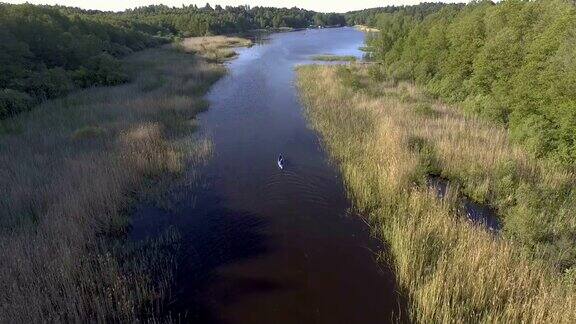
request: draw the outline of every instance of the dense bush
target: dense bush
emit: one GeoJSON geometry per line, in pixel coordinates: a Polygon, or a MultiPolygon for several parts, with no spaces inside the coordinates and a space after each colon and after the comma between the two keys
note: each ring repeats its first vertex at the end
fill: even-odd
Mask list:
{"type": "Polygon", "coordinates": [[[74,73],[74,78],[75,82],[83,87],[102,85],[116,85],[124,82],[128,80],[127,74],[123,71],[121,62],[109,54],[104,53],[97,56],[90,58],[84,66],[83,66],[74,73]]]}
{"type": "Polygon", "coordinates": [[[74,84],[69,75],[62,67],[55,67],[57,68],[45,69],[31,74],[27,80],[26,89],[29,94],[40,100],[44,100],[65,95],[74,88],[74,84]]]}
{"type": "Polygon", "coordinates": [[[36,6],[28,4],[20,5],[0,4],[0,110],[0,118],[5,118],[26,110],[35,103],[64,95],[76,88],[97,85],[112,85],[120,83],[126,79],[122,71],[122,67],[114,57],[119,57],[141,49],[159,44],[160,40],[149,35],[119,26],[115,26],[97,17],[84,13],[67,14],[59,7],[36,6]]]}
{"type": "Polygon", "coordinates": [[[489,1],[474,1],[465,6],[445,6],[441,10],[424,15],[406,9],[378,15],[377,25],[383,32],[371,41],[375,56],[383,62],[388,76],[403,79],[412,79],[425,86],[430,93],[453,102],[462,102],[466,110],[508,126],[512,137],[526,146],[536,156],[546,157],[571,165],[576,157],[576,31],[576,9],[571,0],[538,0],[534,1],[506,0],[496,4],[489,1]]]}
{"type": "Polygon", "coordinates": [[[33,105],[33,101],[31,97],[25,93],[14,90],[8,89],[0,89],[0,119],[12,116],[20,112],[28,110],[33,105]]]}

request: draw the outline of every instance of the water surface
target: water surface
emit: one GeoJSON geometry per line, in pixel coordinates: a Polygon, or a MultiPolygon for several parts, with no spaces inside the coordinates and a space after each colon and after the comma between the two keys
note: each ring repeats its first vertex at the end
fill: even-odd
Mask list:
{"type": "Polygon", "coordinates": [[[238,58],[229,64],[229,74],[217,83],[207,95],[211,109],[200,116],[201,133],[213,140],[214,154],[207,166],[199,170],[201,185],[191,180],[197,173],[190,171],[183,183],[173,190],[175,209],[169,212],[150,206],[140,206],[132,231],[134,237],[144,237],[170,225],[177,227],[183,238],[184,247],[170,311],[200,322],[227,323],[387,323],[403,308],[392,271],[375,260],[375,252],[384,249],[370,235],[368,228],[357,215],[352,215],[338,171],[329,161],[316,133],[308,127],[294,82],[296,65],[309,62],[311,57],[318,54],[353,55],[361,58],[364,34],[351,28],[309,30],[271,35],[268,41],[248,49],[242,49],[238,58]],[[279,170],[275,160],[282,153],[287,161],[285,170],[279,170]]]}

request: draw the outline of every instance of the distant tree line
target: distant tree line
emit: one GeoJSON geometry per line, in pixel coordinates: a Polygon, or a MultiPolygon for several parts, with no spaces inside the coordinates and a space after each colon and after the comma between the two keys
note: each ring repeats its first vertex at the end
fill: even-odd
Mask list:
{"type": "Polygon", "coordinates": [[[576,8],[571,0],[505,0],[498,3],[487,1],[474,1],[465,6],[448,5],[435,12],[425,15],[413,14],[419,11],[418,6],[378,15],[376,24],[382,32],[370,42],[375,55],[383,64],[388,76],[394,79],[411,79],[422,85],[432,94],[452,102],[460,102],[465,111],[507,125],[512,139],[524,144],[535,156],[546,157],[573,166],[576,154],[576,8]]]}
{"type": "MultiPolygon", "coordinates": [[[[352,11],[345,14],[346,23],[351,26],[358,25],[363,25],[371,27],[377,27],[379,16],[383,14],[392,14],[400,11],[412,17],[421,19],[430,14],[438,11],[448,5],[446,4],[442,3],[423,3],[413,6],[391,6],[367,9],[356,11],[352,11]]],[[[462,7],[464,4],[449,5],[452,6],[462,7]]]]}
{"type": "Polygon", "coordinates": [[[129,10],[116,14],[97,12],[92,14],[109,21],[113,24],[138,30],[151,34],[163,36],[181,36],[185,37],[236,33],[240,33],[258,29],[287,28],[304,28],[312,26],[325,26],[346,25],[344,15],[338,14],[325,14],[297,8],[276,8],[241,6],[235,7],[227,6],[223,8],[217,4],[214,8],[208,4],[203,7],[198,7],[194,5],[179,7],[171,7],[163,5],[153,5],[129,10]]]}
{"type": "Polygon", "coordinates": [[[100,85],[115,85],[126,81],[127,77],[118,58],[133,52],[158,45],[175,37],[183,37],[240,33],[256,29],[289,28],[303,28],[313,26],[337,26],[346,24],[346,20],[342,14],[326,14],[295,8],[271,8],[242,6],[236,7],[206,6],[200,8],[196,6],[170,7],[162,5],[147,6],[116,13],[57,6],[13,5],[0,3],[0,120],[29,109],[44,100],[61,96],[75,89],[100,85]]]}

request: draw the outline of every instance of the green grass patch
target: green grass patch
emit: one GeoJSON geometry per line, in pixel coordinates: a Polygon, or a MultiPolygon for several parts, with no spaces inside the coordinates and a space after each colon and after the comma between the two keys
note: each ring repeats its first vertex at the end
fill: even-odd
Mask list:
{"type": "Polygon", "coordinates": [[[416,103],[413,107],[415,113],[421,116],[426,117],[434,118],[439,116],[440,115],[438,111],[434,110],[434,109],[431,104],[424,102],[418,102],[420,103],[416,103]]]}

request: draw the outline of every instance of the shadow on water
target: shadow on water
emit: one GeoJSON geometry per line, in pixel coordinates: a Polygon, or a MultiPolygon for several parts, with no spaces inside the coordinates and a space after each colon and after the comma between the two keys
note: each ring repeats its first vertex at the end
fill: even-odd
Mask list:
{"type": "Polygon", "coordinates": [[[201,323],[228,323],[218,316],[215,306],[232,304],[251,294],[266,294],[285,288],[276,282],[254,278],[231,275],[219,272],[218,269],[274,252],[263,230],[266,224],[265,218],[247,212],[222,209],[207,210],[210,204],[217,206],[218,199],[204,194],[202,198],[207,205],[198,206],[194,209],[178,207],[169,211],[156,207],[152,204],[142,204],[137,208],[130,234],[130,240],[136,242],[151,238],[159,237],[169,229],[176,228],[180,235],[179,248],[176,256],[178,265],[176,272],[175,285],[172,289],[171,299],[165,307],[163,316],[170,316],[178,321],[201,323]]]}
{"type": "Polygon", "coordinates": [[[215,302],[229,304],[246,295],[257,293],[264,293],[281,288],[276,284],[262,280],[227,276],[215,271],[222,267],[246,259],[255,258],[263,254],[272,252],[266,242],[266,236],[260,232],[264,222],[262,218],[245,212],[236,212],[228,210],[215,210],[197,219],[196,224],[191,224],[196,230],[191,230],[184,239],[184,254],[181,258],[190,262],[181,262],[176,281],[178,285],[174,292],[175,302],[169,307],[170,313],[179,314],[181,319],[199,321],[203,323],[222,323],[219,319],[213,315],[210,303],[215,302]],[[220,292],[220,295],[211,295],[211,290],[207,288],[213,285],[225,285],[228,292],[220,292]]]}
{"type": "MultiPolygon", "coordinates": [[[[468,197],[461,195],[459,198],[461,205],[461,212],[467,216],[470,221],[477,225],[482,226],[491,232],[496,233],[500,232],[502,226],[495,210],[487,205],[475,202],[468,197]]],[[[445,198],[450,187],[450,180],[437,176],[430,176],[428,179],[428,186],[434,190],[439,198],[441,199],[445,198]]]]}

